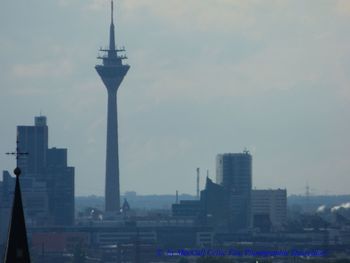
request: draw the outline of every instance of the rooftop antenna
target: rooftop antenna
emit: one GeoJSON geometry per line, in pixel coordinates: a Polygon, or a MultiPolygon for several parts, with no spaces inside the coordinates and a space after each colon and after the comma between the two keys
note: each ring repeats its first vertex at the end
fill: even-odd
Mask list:
{"type": "Polygon", "coordinates": [[[111,0],[111,22],[113,25],[113,17],[114,7],[113,4],[114,6],[113,0],[111,0]]]}
{"type": "Polygon", "coordinates": [[[200,168],[198,168],[196,169],[197,173],[197,185],[196,194],[198,201],[200,197],[199,190],[200,176],[200,168]]]}
{"type": "Polygon", "coordinates": [[[113,0],[111,0],[111,17],[110,34],[110,42],[109,47],[110,53],[112,56],[116,53],[114,52],[115,50],[115,40],[114,23],[113,17],[114,9],[114,4],[113,0]]]}
{"type": "Polygon", "coordinates": [[[306,205],[306,210],[309,211],[310,207],[310,195],[311,195],[310,191],[310,187],[308,181],[305,188],[306,205]]]}
{"type": "Polygon", "coordinates": [[[310,187],[308,183],[307,182],[305,189],[305,195],[308,199],[310,196],[310,187]]]}
{"type": "Polygon", "coordinates": [[[174,203],[178,204],[178,190],[176,190],[176,202],[174,203]]]}

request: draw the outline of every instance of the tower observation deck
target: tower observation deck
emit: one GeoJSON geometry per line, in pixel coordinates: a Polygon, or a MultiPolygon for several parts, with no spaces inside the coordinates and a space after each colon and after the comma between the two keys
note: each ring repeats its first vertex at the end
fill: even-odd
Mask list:
{"type": "Polygon", "coordinates": [[[106,156],[105,192],[105,211],[112,213],[119,213],[120,209],[120,196],[119,173],[118,137],[117,94],[118,89],[130,67],[129,65],[123,64],[123,60],[127,58],[125,55],[120,55],[120,52],[125,52],[124,48],[116,49],[115,40],[113,15],[113,1],[111,1],[111,20],[109,36],[109,48],[99,50],[104,54],[97,58],[102,60],[102,64],[94,66],[97,72],[101,78],[107,90],[108,97],[107,116],[107,133],[106,156]]]}

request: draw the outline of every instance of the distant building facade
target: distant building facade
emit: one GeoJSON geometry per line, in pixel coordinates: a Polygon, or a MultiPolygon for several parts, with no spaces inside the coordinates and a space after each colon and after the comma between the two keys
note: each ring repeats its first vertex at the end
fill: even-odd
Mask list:
{"type": "Polygon", "coordinates": [[[269,225],[261,225],[261,220],[267,220],[266,224],[270,224],[270,228],[276,229],[280,229],[286,221],[287,217],[287,193],[286,189],[279,189],[257,190],[253,189],[252,192],[252,221],[254,227],[261,227],[266,229],[269,225]]]}
{"type": "Polygon", "coordinates": [[[223,186],[216,184],[210,179],[207,176],[206,182],[205,189],[200,192],[200,200],[181,200],[180,203],[172,205],[172,216],[177,219],[193,219],[198,225],[214,227],[213,228],[218,231],[227,231],[228,227],[228,196],[226,191],[223,186]]]}
{"type": "Polygon", "coordinates": [[[195,218],[201,215],[201,204],[199,200],[181,200],[179,204],[173,204],[172,207],[172,215],[173,217],[177,217],[186,218],[186,217],[195,218]]]}
{"type": "Polygon", "coordinates": [[[216,182],[223,187],[227,193],[228,197],[229,227],[230,231],[235,231],[247,229],[251,226],[251,200],[252,178],[252,157],[248,151],[241,153],[232,153],[218,154],[216,158],[216,182]]]}
{"type": "Polygon", "coordinates": [[[226,231],[228,224],[228,217],[229,213],[228,208],[228,196],[227,192],[223,186],[216,184],[210,179],[207,176],[206,182],[205,189],[201,191],[200,197],[201,207],[203,212],[200,219],[202,224],[207,224],[212,225],[215,229],[220,230],[226,231]]]}
{"type": "Polygon", "coordinates": [[[216,184],[207,176],[205,189],[200,192],[200,200],[183,200],[178,204],[172,204],[172,217],[184,219],[191,218],[199,225],[212,227],[216,233],[230,233],[235,234],[241,231],[241,235],[248,232],[246,230],[253,228],[259,231],[264,232],[277,231],[282,229],[286,223],[287,213],[287,193],[286,189],[267,190],[252,190],[252,157],[250,153],[246,151],[242,153],[229,153],[216,155],[216,184]]]}

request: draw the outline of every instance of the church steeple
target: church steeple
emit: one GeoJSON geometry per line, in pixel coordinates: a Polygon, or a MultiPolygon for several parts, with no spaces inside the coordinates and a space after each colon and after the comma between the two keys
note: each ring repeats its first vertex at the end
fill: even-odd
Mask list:
{"type": "Polygon", "coordinates": [[[28,245],[24,214],[20,187],[19,176],[20,171],[19,168],[16,168],[16,178],[14,198],[9,228],[9,233],[6,250],[4,263],[12,263],[14,262],[19,263],[30,263],[30,257],[28,245]]]}
{"type": "MultiPolygon", "coordinates": [[[[9,234],[8,236],[5,254],[4,263],[30,263],[30,255],[28,245],[26,228],[22,200],[20,185],[19,177],[21,173],[21,169],[17,167],[14,171],[16,178],[15,188],[13,200],[12,211],[9,226],[9,234]]],[[[12,155],[16,156],[17,163],[20,156],[29,154],[26,152],[20,152],[18,147],[19,143],[17,133],[17,144],[16,151],[7,153],[8,155],[12,155]]]]}

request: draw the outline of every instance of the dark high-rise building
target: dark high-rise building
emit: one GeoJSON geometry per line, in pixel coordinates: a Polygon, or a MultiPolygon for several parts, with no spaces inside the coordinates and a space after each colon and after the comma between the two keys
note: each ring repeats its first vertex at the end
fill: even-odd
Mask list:
{"type": "Polygon", "coordinates": [[[252,178],[252,156],[246,151],[242,153],[229,153],[217,155],[216,162],[216,177],[217,183],[223,186],[228,195],[229,215],[229,227],[231,231],[236,231],[246,229],[251,226],[251,200],[252,178]]]}
{"type": "Polygon", "coordinates": [[[130,67],[129,65],[123,64],[123,59],[127,59],[125,55],[119,55],[119,52],[123,52],[126,50],[116,48],[115,43],[113,13],[113,3],[111,0],[111,20],[109,40],[109,47],[106,49],[101,49],[99,50],[105,52],[105,55],[99,57],[102,61],[102,65],[96,65],[95,68],[107,89],[108,98],[107,129],[106,162],[105,195],[105,211],[107,212],[116,213],[120,211],[120,197],[119,174],[118,138],[117,100],[117,91],[123,79],[127,73],[130,67]]]}
{"type": "Polygon", "coordinates": [[[48,199],[49,205],[49,214],[51,215],[51,219],[54,225],[72,225],[74,222],[74,167],[67,166],[67,149],[50,148],[47,152],[46,180],[49,191],[48,199]]]}
{"type": "MultiPolygon", "coordinates": [[[[28,156],[18,159],[18,166],[21,167],[22,173],[20,178],[23,197],[24,209],[26,216],[28,225],[74,225],[74,167],[67,166],[67,149],[48,148],[48,129],[45,116],[35,117],[35,126],[17,126],[17,131],[19,143],[18,147],[21,152],[27,152],[28,156]]],[[[0,197],[4,197],[0,206],[1,210],[1,218],[4,224],[7,225],[6,215],[2,213],[3,211],[7,211],[9,207],[8,201],[10,197],[4,198],[13,194],[14,178],[4,171],[0,192],[0,197]]]]}
{"type": "Polygon", "coordinates": [[[19,143],[19,147],[21,151],[28,152],[30,151],[30,153],[27,157],[18,160],[18,166],[22,168],[22,173],[28,176],[36,178],[42,176],[45,168],[46,162],[46,157],[48,146],[48,127],[46,123],[46,116],[35,117],[35,126],[17,126],[17,130],[19,143]]]}

